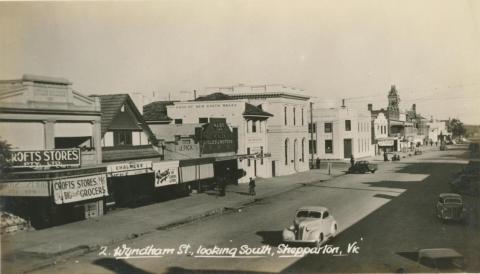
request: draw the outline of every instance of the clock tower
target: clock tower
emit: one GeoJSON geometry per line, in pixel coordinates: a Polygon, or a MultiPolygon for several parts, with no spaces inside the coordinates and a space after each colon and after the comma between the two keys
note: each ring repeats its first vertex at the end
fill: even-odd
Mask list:
{"type": "Polygon", "coordinates": [[[396,89],[395,85],[392,85],[388,95],[388,105],[387,110],[389,119],[393,119],[398,120],[400,115],[399,102],[400,104],[400,98],[396,89]]]}

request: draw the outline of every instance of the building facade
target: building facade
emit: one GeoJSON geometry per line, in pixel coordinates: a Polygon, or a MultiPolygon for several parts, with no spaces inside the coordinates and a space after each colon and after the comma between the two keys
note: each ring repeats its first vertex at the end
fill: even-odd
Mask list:
{"type": "Polygon", "coordinates": [[[217,94],[212,96],[199,98],[195,101],[180,102],[176,102],[172,105],[167,106],[168,117],[172,118],[173,124],[198,124],[209,123],[212,118],[223,118],[231,129],[236,132],[238,139],[237,153],[238,168],[242,169],[246,171],[246,176],[239,179],[240,183],[248,182],[250,177],[262,177],[267,178],[272,176],[269,164],[270,155],[269,150],[269,145],[267,141],[267,125],[269,120],[272,116],[271,114],[246,102],[246,100],[236,100],[217,94]]]}
{"type": "Polygon", "coordinates": [[[309,147],[311,155],[314,159],[337,160],[344,160],[349,158],[353,155],[354,159],[372,156],[374,152],[374,148],[371,144],[372,137],[371,118],[370,112],[353,110],[346,107],[328,108],[316,108],[314,104],[313,109],[313,126],[309,126],[309,130],[313,131],[313,140],[309,147]]]}
{"type": "Polygon", "coordinates": [[[269,120],[266,128],[269,148],[271,153],[271,158],[269,164],[272,176],[281,176],[309,170],[308,153],[308,142],[309,138],[307,130],[308,120],[309,97],[298,93],[303,91],[296,88],[279,85],[257,85],[253,86],[241,85],[236,86],[218,87],[207,88],[207,92],[223,92],[235,99],[247,100],[247,102],[273,115],[269,120]]]}

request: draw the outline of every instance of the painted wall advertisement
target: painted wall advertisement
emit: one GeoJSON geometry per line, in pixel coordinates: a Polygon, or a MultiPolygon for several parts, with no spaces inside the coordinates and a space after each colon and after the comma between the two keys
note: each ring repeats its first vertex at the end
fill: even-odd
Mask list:
{"type": "Polygon", "coordinates": [[[13,150],[11,156],[9,160],[13,168],[36,167],[79,167],[81,163],[81,156],[80,149],[76,148],[71,149],[60,149],[38,150],[13,150]]]}
{"type": "Polygon", "coordinates": [[[218,118],[211,118],[209,123],[204,129],[202,133],[201,144],[201,154],[219,153],[230,152],[235,152],[236,148],[236,139],[233,133],[230,129],[226,123],[224,119],[218,118]]]}
{"type": "Polygon", "coordinates": [[[99,174],[93,175],[80,177],[68,178],[64,178],[52,181],[52,186],[54,195],[54,199],[56,204],[70,203],[79,201],[86,200],[108,196],[107,181],[106,174],[99,174]]]}
{"type": "Polygon", "coordinates": [[[169,185],[178,184],[179,182],[178,170],[179,166],[179,161],[169,161],[167,162],[157,162],[153,163],[153,169],[155,173],[155,187],[161,187],[169,185]]]}
{"type": "Polygon", "coordinates": [[[23,181],[25,182],[10,182],[0,183],[0,196],[13,196],[34,197],[48,197],[49,195],[48,181],[27,181],[29,182],[23,181]]]}
{"type": "Polygon", "coordinates": [[[152,162],[150,161],[137,161],[139,162],[134,162],[115,164],[107,166],[107,175],[108,177],[112,177],[129,176],[143,174],[150,172],[152,172],[152,162]]]}

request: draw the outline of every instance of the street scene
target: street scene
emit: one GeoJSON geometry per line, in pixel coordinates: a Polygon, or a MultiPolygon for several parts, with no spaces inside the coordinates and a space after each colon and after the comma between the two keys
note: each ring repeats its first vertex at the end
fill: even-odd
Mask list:
{"type": "Polygon", "coordinates": [[[389,1],[371,0],[335,2],[329,1],[168,1],[146,2],[111,1],[9,2],[0,3],[0,53],[0,124],[0,273],[148,274],[219,273],[480,273],[480,97],[478,91],[480,84],[480,5],[475,1],[389,1]]]}

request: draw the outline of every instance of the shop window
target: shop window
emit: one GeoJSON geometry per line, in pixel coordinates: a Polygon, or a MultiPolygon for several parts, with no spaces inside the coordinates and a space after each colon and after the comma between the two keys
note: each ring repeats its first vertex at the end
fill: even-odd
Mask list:
{"type": "Polygon", "coordinates": [[[208,123],[208,118],[202,117],[200,118],[199,119],[199,123],[208,123]]]}
{"type": "Polygon", "coordinates": [[[327,133],[331,133],[333,129],[333,124],[331,123],[325,123],[324,126],[324,132],[327,133]]]}
{"type": "Polygon", "coordinates": [[[351,131],[351,120],[345,120],[345,131],[351,131]]]}
{"type": "Polygon", "coordinates": [[[183,122],[183,120],[181,119],[175,119],[174,122],[176,124],[182,124],[183,122]]]}
{"type": "Polygon", "coordinates": [[[325,140],[325,153],[328,154],[332,154],[333,152],[333,141],[331,140],[325,140]]]}
{"type": "Polygon", "coordinates": [[[317,141],[315,140],[309,140],[309,153],[311,154],[316,154],[317,152],[317,141]],[[312,152],[313,150],[313,153],[312,152]]]}
{"type": "Polygon", "coordinates": [[[114,131],[114,146],[119,145],[132,145],[132,133],[131,131],[123,130],[116,130],[118,131],[114,131]]]}

